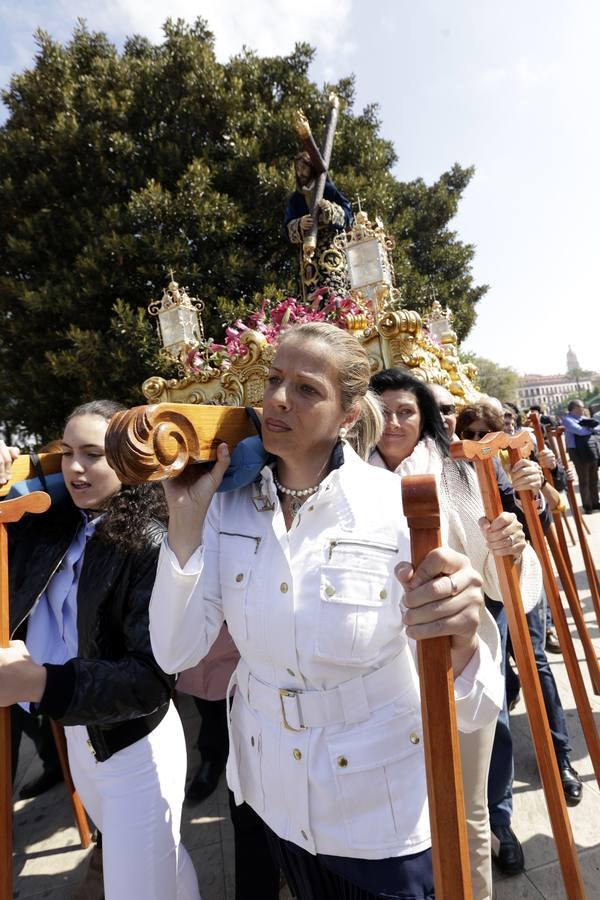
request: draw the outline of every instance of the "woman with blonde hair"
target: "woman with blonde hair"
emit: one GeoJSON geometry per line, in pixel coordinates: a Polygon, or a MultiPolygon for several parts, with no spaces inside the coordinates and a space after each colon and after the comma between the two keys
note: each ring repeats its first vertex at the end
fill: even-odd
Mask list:
{"type": "Polygon", "coordinates": [[[491,648],[479,630],[483,609],[480,578],[464,556],[446,547],[434,550],[414,572],[398,479],[365,463],[349,444],[362,419],[374,435],[381,429],[381,411],[369,390],[370,364],[364,348],[351,334],[333,326],[313,323],[292,328],[280,338],[267,380],[263,404],[263,442],[271,457],[251,486],[227,493],[216,493],[230,460],[226,445],[219,445],[215,467],[207,472],[194,467],[164,486],[170,513],[168,537],[162,547],[150,611],[152,646],[163,669],[174,672],[193,666],[207,653],[225,619],[241,656],[230,687],[236,686],[230,718],[230,753],[226,772],[237,802],[247,801],[263,820],[275,854],[297,900],[434,897],[417,673],[409,642],[441,634],[450,635],[459,729],[473,732],[494,722],[501,702],[502,682],[494,657],[498,635],[490,622],[491,648]]]}

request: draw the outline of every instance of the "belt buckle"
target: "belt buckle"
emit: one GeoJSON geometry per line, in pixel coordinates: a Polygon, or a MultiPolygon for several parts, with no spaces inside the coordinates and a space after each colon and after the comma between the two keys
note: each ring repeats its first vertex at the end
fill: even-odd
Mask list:
{"type": "MultiPolygon", "coordinates": [[[[301,732],[302,730],[306,730],[306,726],[302,725],[298,728],[293,727],[288,721],[287,719],[284,701],[283,697],[292,697],[296,699],[296,706],[298,713],[300,712],[297,700],[297,692],[286,690],[288,689],[279,689],[279,695],[282,717],[285,729],[294,732],[301,732]]],[[[298,718],[300,722],[300,714],[298,718]]]]}

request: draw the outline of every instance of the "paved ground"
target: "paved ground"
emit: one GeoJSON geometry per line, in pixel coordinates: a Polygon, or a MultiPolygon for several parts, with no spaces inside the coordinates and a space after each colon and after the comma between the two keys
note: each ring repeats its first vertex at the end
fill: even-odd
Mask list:
{"type": "MultiPolygon", "coordinates": [[[[39,798],[15,803],[14,897],[20,900],[33,897],[54,900],[73,898],[87,871],[91,852],[80,849],[64,788],[58,786],[39,798]]],[[[524,845],[527,871],[516,878],[505,879],[497,872],[497,900],[557,900],[566,896],[533,753],[524,706],[520,702],[511,717],[516,749],[516,772],[513,827],[524,845]]],[[[184,809],[183,837],[197,868],[203,900],[233,900],[233,838],[223,778],[218,790],[200,807],[184,809]]],[[[555,655],[550,658],[567,715],[573,743],[572,762],[584,779],[584,799],[578,807],[569,811],[573,832],[589,900],[600,900],[600,794],[586,749],[562,657],[555,655]]],[[[600,634],[592,607],[578,546],[571,554],[590,632],[600,653],[600,634]]],[[[21,784],[36,774],[39,764],[30,744],[23,744],[15,786],[16,795],[21,784]]],[[[600,513],[585,518],[592,533],[587,539],[598,568],[600,564],[600,513]]],[[[197,727],[197,715],[192,704],[183,702],[182,711],[189,740],[193,740],[197,727]]],[[[590,692],[591,702],[600,730],[600,699],[590,692]]],[[[190,750],[190,768],[194,769],[198,759],[190,750]]],[[[584,659],[579,642],[574,640],[580,662],[584,659]]],[[[85,900],[97,899],[86,889],[85,900]]],[[[589,689],[586,667],[582,664],[583,674],[589,689]]]]}

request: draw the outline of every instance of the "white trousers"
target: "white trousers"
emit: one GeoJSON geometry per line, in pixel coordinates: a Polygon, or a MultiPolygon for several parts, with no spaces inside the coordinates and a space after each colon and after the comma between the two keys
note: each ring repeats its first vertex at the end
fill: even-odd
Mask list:
{"type": "Polygon", "coordinates": [[[195,870],[190,858],[180,841],[180,827],[187,762],[185,740],[179,716],[172,703],[165,717],[150,734],[113,755],[108,761],[97,763],[87,744],[88,736],[84,726],[65,727],[70,765],[75,786],[86,809],[102,833],[102,847],[105,900],[200,900],[195,870]]]}

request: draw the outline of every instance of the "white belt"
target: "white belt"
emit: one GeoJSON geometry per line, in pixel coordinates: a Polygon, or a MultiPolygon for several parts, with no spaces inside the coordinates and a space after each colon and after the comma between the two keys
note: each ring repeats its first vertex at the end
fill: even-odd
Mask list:
{"type": "Polygon", "coordinates": [[[410,651],[407,647],[402,653],[379,669],[365,675],[354,678],[328,690],[303,692],[280,689],[262,682],[253,676],[243,658],[239,662],[234,676],[239,690],[252,709],[265,713],[274,720],[279,720],[287,730],[295,731],[341,723],[352,724],[368,719],[372,711],[392,702],[408,691],[412,692],[414,699],[418,704],[417,678],[410,651]]]}

